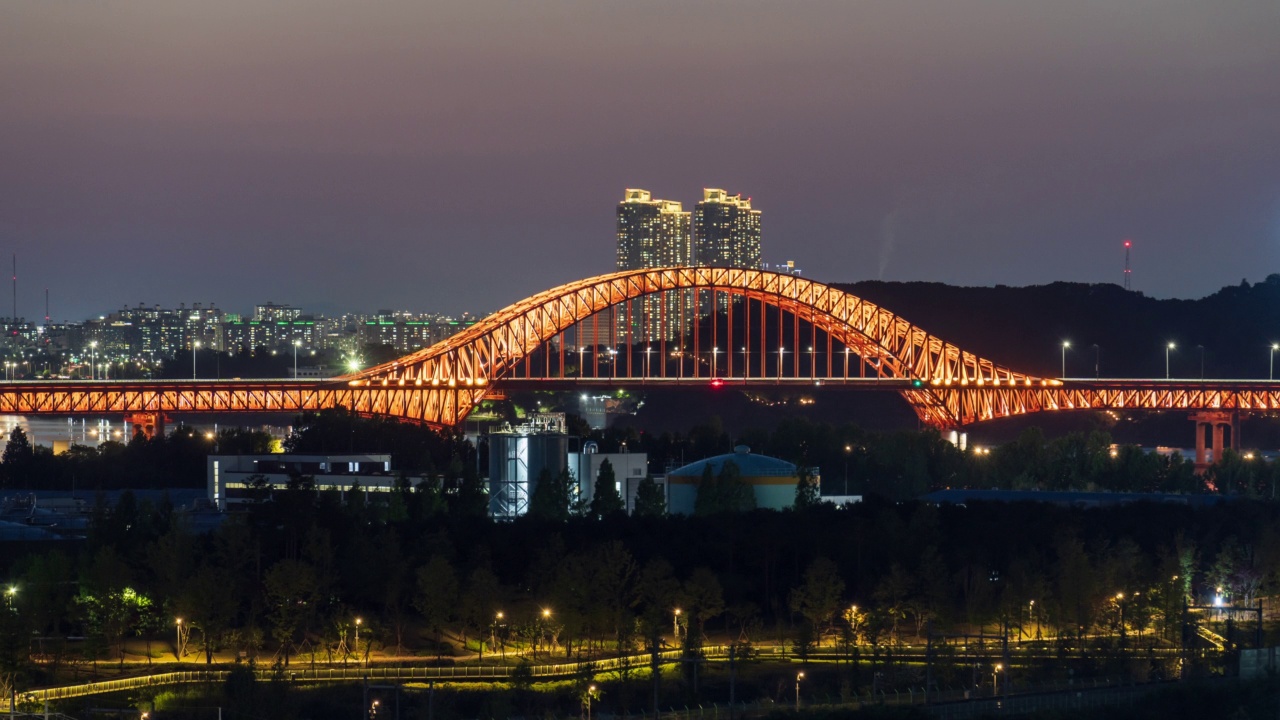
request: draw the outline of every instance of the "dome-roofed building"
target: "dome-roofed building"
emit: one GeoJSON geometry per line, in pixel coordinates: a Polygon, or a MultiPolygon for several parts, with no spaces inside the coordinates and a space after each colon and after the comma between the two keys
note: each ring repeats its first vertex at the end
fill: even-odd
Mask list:
{"type": "MultiPolygon", "coordinates": [[[[751,453],[749,446],[739,445],[734,448],[734,452],[700,460],[669,472],[667,476],[669,513],[690,515],[694,513],[700,482],[709,466],[712,477],[719,478],[728,462],[737,466],[738,481],[751,489],[756,508],[784,509],[793,506],[798,478],[797,465],[780,459],[751,453]]],[[[818,478],[818,469],[812,468],[815,482],[818,478]]]]}

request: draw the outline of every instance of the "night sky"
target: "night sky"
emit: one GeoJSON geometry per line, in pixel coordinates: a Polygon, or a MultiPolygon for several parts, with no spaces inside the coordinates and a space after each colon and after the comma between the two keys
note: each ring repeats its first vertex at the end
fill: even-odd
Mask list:
{"type": "Polygon", "coordinates": [[[743,193],[762,211],[765,260],[796,260],[809,276],[826,281],[876,279],[1022,285],[1054,281],[1121,282],[1124,238],[1134,239],[1134,288],[1158,296],[1194,297],[1280,270],[1280,3],[1273,0],[1032,1],[591,1],[73,0],[4,0],[0,5],[0,257],[19,254],[19,315],[39,318],[48,286],[55,320],[77,320],[128,305],[212,302],[236,312],[268,300],[319,310],[491,311],[549,286],[613,269],[614,207],[628,186],[692,204],[706,185],[743,193]]]}

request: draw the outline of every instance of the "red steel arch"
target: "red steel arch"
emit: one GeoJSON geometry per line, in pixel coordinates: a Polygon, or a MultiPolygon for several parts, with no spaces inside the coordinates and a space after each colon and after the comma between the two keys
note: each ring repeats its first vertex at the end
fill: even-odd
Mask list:
{"type": "Polygon", "coordinates": [[[925,423],[954,427],[964,416],[1006,414],[993,395],[985,401],[955,403],[933,390],[953,387],[1026,387],[1053,383],[1010,370],[932,335],[882,307],[835,288],[794,275],[734,268],[689,267],[626,271],[590,278],[556,287],[505,308],[448,340],[413,354],[344,378],[351,387],[367,389],[368,404],[356,408],[361,412],[415,417],[433,424],[452,425],[461,422],[494,382],[506,376],[523,358],[567,328],[619,303],[656,293],[685,290],[712,290],[755,300],[785,310],[823,330],[868,361],[880,377],[924,380],[928,386],[903,393],[925,423]]]}
{"type": "MultiPolygon", "coordinates": [[[[1115,380],[1092,381],[1044,379],[1013,371],[937,338],[884,308],[840,290],[797,276],[734,268],[671,268],[617,272],[562,285],[511,305],[445,341],[392,362],[346,376],[322,381],[31,381],[0,384],[0,414],[38,414],[205,412],[298,412],[342,405],[362,414],[393,416],[445,428],[457,425],[523,358],[564,330],[606,308],[650,294],[686,290],[712,290],[751,299],[782,310],[818,328],[861,356],[879,377],[890,379],[926,424],[945,429],[1030,412],[1078,409],[1215,409],[1275,412],[1280,408],[1280,384],[1263,381],[1115,380]]],[[[772,385],[770,378],[742,378],[746,384],[772,385]]]]}

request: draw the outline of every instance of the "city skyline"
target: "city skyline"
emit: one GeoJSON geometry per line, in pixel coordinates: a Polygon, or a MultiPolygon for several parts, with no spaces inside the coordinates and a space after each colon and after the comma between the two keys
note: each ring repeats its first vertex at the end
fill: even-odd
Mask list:
{"type": "Polygon", "coordinates": [[[925,280],[967,285],[1122,282],[1123,240],[1133,239],[1133,289],[1158,297],[1198,297],[1227,285],[1263,279],[1280,261],[1280,96],[1271,88],[1280,69],[1280,7],[1260,0],[1223,7],[1138,1],[1094,5],[1035,3],[744,3],[729,12],[717,4],[661,2],[642,5],[453,3],[351,7],[338,3],[170,3],[141,0],[70,7],[21,0],[0,7],[0,80],[8,110],[0,121],[0,251],[18,253],[18,313],[41,318],[46,287],[55,319],[87,317],[146,298],[276,298],[328,313],[341,308],[416,307],[485,311],[568,280],[607,270],[617,187],[649,187],[690,198],[702,184],[746,189],[769,210],[770,259],[793,259],[821,281],[925,280]]]}

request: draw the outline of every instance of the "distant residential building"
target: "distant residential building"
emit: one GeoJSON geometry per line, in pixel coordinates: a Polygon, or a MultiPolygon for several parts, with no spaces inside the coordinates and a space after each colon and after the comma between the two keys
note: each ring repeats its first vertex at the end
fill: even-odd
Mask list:
{"type": "Polygon", "coordinates": [[[255,306],[253,319],[262,322],[294,321],[302,317],[303,313],[301,309],[288,305],[278,305],[272,302],[268,302],[265,304],[255,306]]]}
{"type": "Polygon", "coordinates": [[[387,345],[406,353],[429,347],[475,324],[476,320],[425,316],[401,312],[381,312],[375,317],[367,319],[357,325],[357,335],[362,344],[387,345]]]}
{"type": "MultiPolygon", "coordinates": [[[[691,232],[691,215],[680,202],[653,198],[648,190],[628,188],[617,208],[616,270],[625,270],[688,266],[693,264],[693,250],[691,232]]],[[[686,317],[690,295],[686,293],[667,293],[633,301],[620,308],[617,321],[621,335],[619,342],[662,339],[660,328],[666,327],[665,340],[679,337],[681,327],[690,326],[692,318],[686,317]],[[630,332],[628,332],[628,306],[630,310],[630,332]]]]}
{"type": "Polygon", "coordinates": [[[313,319],[297,319],[272,321],[255,320],[225,323],[224,328],[227,349],[233,351],[241,349],[251,351],[261,348],[278,350],[287,349],[298,343],[300,347],[308,349],[321,349],[325,347],[322,326],[313,319]]]}
{"type": "Polygon", "coordinates": [[[725,190],[716,188],[705,188],[703,200],[695,206],[692,215],[693,264],[700,266],[761,269],[761,211],[751,208],[751,198],[742,199],[741,194],[729,195],[725,190]]]}

